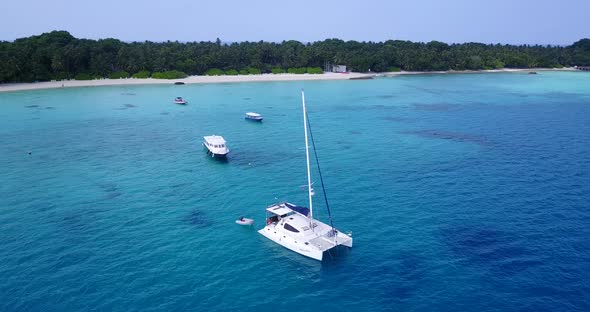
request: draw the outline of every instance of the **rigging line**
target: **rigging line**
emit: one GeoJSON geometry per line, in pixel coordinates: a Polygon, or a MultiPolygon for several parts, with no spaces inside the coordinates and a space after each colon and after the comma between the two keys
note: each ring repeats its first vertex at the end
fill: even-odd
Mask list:
{"type": "Polygon", "coordinates": [[[323,193],[327,209],[330,223],[333,231],[334,229],[331,213],[325,189],[324,183],[318,158],[312,131],[309,119],[307,112],[305,117],[306,117],[311,141],[318,171],[322,188],[322,193],[323,193]]]}

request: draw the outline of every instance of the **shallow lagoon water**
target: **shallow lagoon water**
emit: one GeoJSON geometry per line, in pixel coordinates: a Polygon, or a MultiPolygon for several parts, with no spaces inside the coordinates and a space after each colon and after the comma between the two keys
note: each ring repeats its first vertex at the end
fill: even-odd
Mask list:
{"type": "MultiPolygon", "coordinates": [[[[336,81],[108,87],[43,90],[0,94],[0,158],[3,168],[0,177],[0,311],[153,310],[301,310],[336,309],[348,311],[586,311],[590,309],[590,95],[590,74],[574,72],[543,72],[535,76],[517,73],[409,76],[360,81],[336,81]],[[353,233],[355,246],[321,262],[305,258],[272,243],[254,231],[263,226],[264,207],[280,199],[305,204],[305,161],[299,89],[305,88],[310,118],[336,227],[353,233]],[[201,145],[202,135],[223,134],[232,150],[227,163],[208,158],[201,145]],[[257,111],[266,117],[261,125],[243,120],[244,112],[257,111]],[[255,228],[236,226],[233,221],[241,215],[256,219],[255,228]],[[171,104],[176,95],[189,100],[187,107],[171,104]]],[[[317,197],[315,214],[326,220],[325,208],[317,197]]]]}

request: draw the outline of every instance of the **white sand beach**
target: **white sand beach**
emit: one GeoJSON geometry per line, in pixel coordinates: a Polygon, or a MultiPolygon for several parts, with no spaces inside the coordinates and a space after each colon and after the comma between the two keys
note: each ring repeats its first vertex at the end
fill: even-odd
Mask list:
{"type": "Polygon", "coordinates": [[[525,69],[517,68],[507,68],[488,70],[463,70],[459,71],[455,70],[443,71],[408,71],[394,72],[382,73],[387,76],[406,75],[436,74],[459,74],[482,73],[507,73],[530,72],[555,71],[575,71],[576,69],[572,67],[565,67],[563,68],[523,68],[525,69]]]}
{"type": "Polygon", "coordinates": [[[543,68],[534,69],[504,69],[490,70],[468,71],[408,71],[381,73],[335,73],[313,74],[273,74],[225,76],[191,76],[181,79],[137,79],[133,78],[119,79],[76,80],[68,80],[44,82],[26,83],[16,83],[0,84],[0,92],[22,91],[29,90],[61,88],[101,86],[124,85],[170,84],[177,82],[182,82],[186,84],[213,83],[263,82],[274,81],[335,80],[343,80],[369,78],[377,76],[418,75],[423,74],[454,74],[477,73],[518,72],[545,71],[565,71],[576,70],[572,68],[553,69],[543,68]]]}
{"type": "Polygon", "coordinates": [[[326,80],[346,80],[351,78],[366,77],[374,76],[369,74],[353,73],[326,73],[322,74],[272,74],[250,75],[240,75],[232,76],[228,75],[218,76],[191,76],[181,79],[151,79],[153,78],[141,79],[130,78],[122,79],[108,79],[86,80],[69,80],[29,83],[24,83],[0,84],[0,92],[20,91],[42,89],[80,87],[126,85],[168,84],[172,84],[176,82],[182,82],[186,84],[215,83],[259,82],[278,81],[326,80]]]}

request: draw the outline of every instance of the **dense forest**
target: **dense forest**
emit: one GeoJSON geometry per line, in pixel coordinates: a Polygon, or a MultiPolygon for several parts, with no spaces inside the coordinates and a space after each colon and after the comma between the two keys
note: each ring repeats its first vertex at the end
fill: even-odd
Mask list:
{"type": "Polygon", "coordinates": [[[0,41],[0,83],[76,79],[114,78],[131,77],[177,78],[189,75],[249,74],[290,72],[295,73],[321,73],[326,63],[347,65],[349,70],[363,72],[451,70],[513,68],[556,67],[579,65],[590,65],[590,39],[583,39],[570,46],[511,45],[471,43],[449,44],[433,41],[427,43],[393,40],[382,42],[362,42],[331,39],[305,44],[297,41],[269,42],[245,42],[225,44],[218,39],[214,42],[125,42],[115,39],[92,40],[75,38],[66,31],[54,31],[40,35],[18,39],[13,42],[0,41]]]}

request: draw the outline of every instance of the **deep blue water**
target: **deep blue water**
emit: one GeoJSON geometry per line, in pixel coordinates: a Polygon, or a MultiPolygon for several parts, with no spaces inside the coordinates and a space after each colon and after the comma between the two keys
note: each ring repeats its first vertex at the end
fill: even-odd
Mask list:
{"type": "MultiPolygon", "coordinates": [[[[0,311],[166,311],[170,310],[217,311],[247,310],[260,311],[590,311],[590,75],[586,73],[544,72],[534,76],[520,73],[410,76],[360,81],[337,81],[77,88],[0,94],[0,311]],[[321,262],[302,257],[269,241],[254,230],[263,226],[264,208],[279,199],[305,204],[305,160],[299,89],[305,88],[309,112],[336,227],[353,233],[355,246],[321,262]],[[203,135],[223,134],[232,150],[227,163],[209,159],[200,144],[203,135]],[[266,116],[262,125],[243,120],[243,112],[256,111],[266,116]],[[243,228],[233,223],[241,214],[257,220],[256,228],[243,228]],[[186,107],[172,105],[175,95],[191,101],[186,107]]],[[[326,221],[325,208],[317,197],[315,214],[326,221]]]]}

